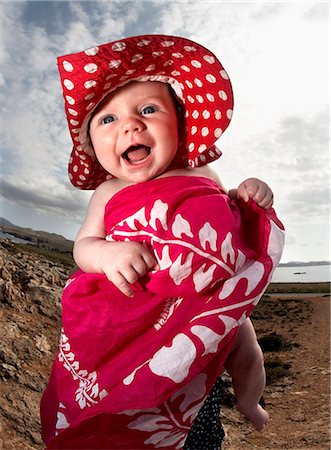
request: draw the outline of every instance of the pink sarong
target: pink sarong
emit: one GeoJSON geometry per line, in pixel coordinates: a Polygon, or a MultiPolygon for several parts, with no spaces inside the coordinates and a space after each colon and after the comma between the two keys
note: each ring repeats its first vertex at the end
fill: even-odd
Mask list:
{"type": "Polygon", "coordinates": [[[248,203],[230,200],[213,181],[203,177],[187,177],[175,176],[148,181],[125,188],[110,199],[105,211],[105,224],[108,240],[133,240],[143,243],[153,251],[159,263],[160,270],[152,272],[133,285],[134,298],[125,297],[104,275],[77,272],[69,279],[63,293],[62,304],[63,325],[59,350],[41,404],[42,434],[48,449],[142,449],[159,448],[178,449],[182,448],[192,423],[223,367],[226,358],[234,342],[239,327],[251,313],[264,292],[279,261],[283,249],[284,231],[273,210],[264,211],[252,201],[248,203]]]}

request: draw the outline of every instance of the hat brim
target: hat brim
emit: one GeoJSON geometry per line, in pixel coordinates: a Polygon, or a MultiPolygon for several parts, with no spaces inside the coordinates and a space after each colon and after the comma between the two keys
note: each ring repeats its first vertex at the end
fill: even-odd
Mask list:
{"type": "Polygon", "coordinates": [[[95,155],[88,134],[88,124],[92,114],[102,100],[112,91],[132,81],[156,81],[169,83],[185,107],[185,117],[186,139],[184,145],[185,159],[191,167],[201,166],[217,159],[221,153],[215,146],[216,141],[227,127],[232,117],[233,99],[231,83],[225,70],[215,55],[204,47],[185,38],[162,35],[146,35],[132,37],[106,44],[73,54],[58,57],[58,66],[62,83],[66,114],[73,145],[68,169],[70,179],[73,185],[81,189],[94,189],[105,180],[113,177],[101,167],[95,155]]]}

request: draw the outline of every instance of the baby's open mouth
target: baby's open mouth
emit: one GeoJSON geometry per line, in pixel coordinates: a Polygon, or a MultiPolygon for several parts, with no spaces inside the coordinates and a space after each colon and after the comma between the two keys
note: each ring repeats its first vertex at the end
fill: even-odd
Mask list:
{"type": "Polygon", "coordinates": [[[122,155],[122,157],[132,164],[138,164],[148,157],[151,151],[151,148],[144,145],[134,145],[129,147],[122,155]]]}

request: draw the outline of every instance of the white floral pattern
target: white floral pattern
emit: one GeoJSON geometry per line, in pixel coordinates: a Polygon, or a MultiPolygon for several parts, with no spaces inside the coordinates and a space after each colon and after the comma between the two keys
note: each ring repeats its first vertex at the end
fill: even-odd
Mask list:
{"type": "Polygon", "coordinates": [[[68,338],[65,334],[62,328],[58,358],[59,362],[62,363],[63,367],[71,373],[73,380],[78,381],[79,385],[75,393],[75,399],[81,409],[92,406],[97,403],[109,393],[105,390],[100,390],[96,370],[90,373],[86,370],[80,368],[80,364],[71,350],[71,346],[68,338]]]}
{"type": "Polygon", "coordinates": [[[144,441],[145,444],[152,444],[157,448],[163,448],[171,446],[176,449],[182,448],[187,437],[187,433],[204,401],[206,394],[206,374],[200,374],[188,384],[171,396],[169,400],[165,402],[164,407],[167,413],[163,415],[158,407],[153,410],[137,411],[124,411],[123,414],[132,415],[137,415],[136,419],[128,424],[129,429],[142,431],[151,433],[149,438],[144,441]],[[171,406],[179,397],[181,400],[180,405],[175,407],[174,410],[179,410],[180,414],[176,418],[171,406]]]}

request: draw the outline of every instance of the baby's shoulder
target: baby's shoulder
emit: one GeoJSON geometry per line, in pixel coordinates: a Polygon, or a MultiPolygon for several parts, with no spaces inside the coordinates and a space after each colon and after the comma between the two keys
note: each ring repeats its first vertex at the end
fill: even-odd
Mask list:
{"type": "Polygon", "coordinates": [[[98,186],[95,191],[93,196],[100,201],[106,204],[115,194],[121,190],[129,185],[130,185],[130,183],[114,178],[115,179],[107,180],[105,181],[98,186]]]}

